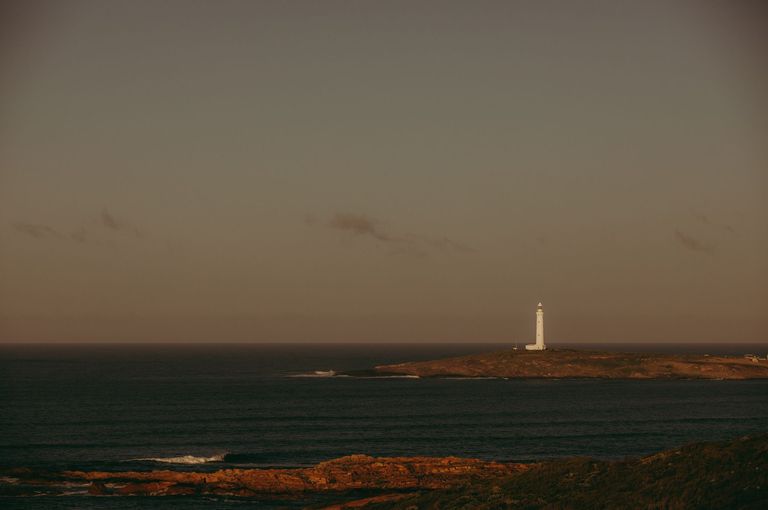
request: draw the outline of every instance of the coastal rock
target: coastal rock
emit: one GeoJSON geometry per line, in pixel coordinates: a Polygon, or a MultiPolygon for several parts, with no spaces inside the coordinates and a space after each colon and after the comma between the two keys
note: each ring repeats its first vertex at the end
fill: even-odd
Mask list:
{"type": "Polygon", "coordinates": [[[227,469],[209,473],[199,472],[151,471],[106,472],[98,471],[38,472],[27,469],[0,469],[0,495],[13,497],[72,494],[72,488],[91,485],[82,491],[93,496],[237,496],[245,498],[295,500],[323,492],[324,510],[430,510],[489,510],[531,508],[611,509],[616,508],[720,509],[725,508],[763,509],[768,503],[768,433],[724,442],[691,444],[639,458],[611,461],[586,458],[566,458],[531,464],[512,464],[451,457],[443,458],[421,457],[378,458],[361,455],[338,458],[309,468],[291,469],[227,469]]]}
{"type": "Polygon", "coordinates": [[[569,509],[573,510],[618,509],[646,510],[651,509],[681,510],[686,509],[716,510],[725,509],[755,510],[768,508],[768,433],[729,441],[692,444],[640,458],[611,461],[585,458],[568,458],[544,462],[525,472],[500,479],[486,480],[448,489],[422,492],[387,501],[378,502],[359,500],[357,508],[368,510],[467,510],[569,509]]]}
{"type": "Polygon", "coordinates": [[[488,377],[511,378],[593,378],[616,379],[757,379],[768,378],[768,360],[744,357],[671,354],[657,354],[562,350],[518,351],[513,350],[471,355],[431,361],[409,362],[374,367],[373,372],[382,375],[406,375],[424,377],[488,377]]]}
{"type": "Polygon", "coordinates": [[[52,476],[55,480],[78,481],[91,481],[89,493],[95,495],[140,495],[144,496],[206,494],[249,496],[264,494],[292,494],[328,491],[343,491],[363,489],[444,489],[471,481],[504,476],[530,469],[526,464],[491,462],[453,457],[438,458],[428,457],[405,457],[379,458],[362,455],[352,455],[320,463],[314,467],[293,469],[229,469],[210,472],[187,472],[166,470],[109,472],[101,471],[66,471],[52,476]]]}

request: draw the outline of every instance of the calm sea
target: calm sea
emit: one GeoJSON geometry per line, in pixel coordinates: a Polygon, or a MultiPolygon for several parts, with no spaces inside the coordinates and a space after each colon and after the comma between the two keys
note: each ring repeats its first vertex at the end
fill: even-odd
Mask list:
{"type": "MultiPolygon", "coordinates": [[[[13,345],[0,346],[0,466],[124,470],[163,468],[209,470],[233,467],[302,466],[357,452],[378,456],[450,455],[516,461],[578,455],[612,458],[640,455],[693,441],[721,439],[768,430],[768,381],[638,381],[443,379],[304,377],[318,371],[363,369],[379,364],[436,358],[508,348],[500,344],[373,344],[363,344],[13,345]]],[[[71,497],[0,500],[0,504],[23,508],[145,508],[159,505],[183,508],[239,506],[249,502],[167,499],[161,502],[137,498],[71,497]]],[[[610,348],[637,351],[730,353],[767,352],[768,345],[689,345],[666,347],[623,344],[610,348]]]]}

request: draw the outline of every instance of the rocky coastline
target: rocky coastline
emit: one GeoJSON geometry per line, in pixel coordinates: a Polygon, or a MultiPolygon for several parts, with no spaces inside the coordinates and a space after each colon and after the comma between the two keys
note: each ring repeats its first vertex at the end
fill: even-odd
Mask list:
{"type": "Polygon", "coordinates": [[[744,356],[716,356],[710,355],[633,353],[553,349],[544,351],[508,350],[429,361],[409,362],[378,366],[366,371],[348,372],[347,375],[411,376],[420,377],[469,377],[530,378],[658,379],[712,379],[729,380],[768,379],[768,359],[752,355],[744,356]]]}
{"type": "Polygon", "coordinates": [[[354,455],[328,461],[309,468],[283,469],[227,469],[210,472],[159,471],[77,471],[43,472],[25,468],[0,468],[0,499],[43,495],[64,496],[78,494],[82,497],[121,496],[159,497],[233,497],[251,501],[295,498],[309,501],[305,508],[332,510],[463,509],[606,508],[765,508],[768,501],[768,433],[721,442],[696,443],[639,458],[613,461],[584,458],[568,458],[528,464],[495,462],[461,458],[411,457],[377,458],[364,455],[354,455]],[[311,495],[323,495],[313,501],[311,495]]]}
{"type": "Polygon", "coordinates": [[[377,458],[365,455],[352,455],[321,463],[309,468],[265,469],[226,469],[209,472],[164,470],[142,471],[75,471],[45,472],[22,468],[0,470],[0,494],[16,493],[29,495],[39,492],[59,494],[69,491],[74,487],[86,488],[84,492],[96,496],[183,496],[206,495],[245,497],[257,497],[267,495],[297,495],[316,492],[364,490],[369,489],[384,490],[444,489],[466,482],[510,475],[531,468],[528,464],[506,463],[451,457],[391,457],[377,458]]]}

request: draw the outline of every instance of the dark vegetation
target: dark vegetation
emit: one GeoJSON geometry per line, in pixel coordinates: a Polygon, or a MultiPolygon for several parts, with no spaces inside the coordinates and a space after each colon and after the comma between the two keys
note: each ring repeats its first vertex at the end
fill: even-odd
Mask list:
{"type": "Polygon", "coordinates": [[[449,489],[411,495],[398,501],[365,506],[369,510],[474,509],[478,510],[505,509],[710,509],[738,509],[755,510],[768,508],[768,433],[729,442],[699,443],[637,459],[611,462],[582,458],[576,458],[542,463],[530,470],[501,478],[449,489]]]}
{"type": "Polygon", "coordinates": [[[33,496],[63,497],[79,490],[79,497],[127,496],[132,497],[211,498],[232,498],[257,507],[269,501],[287,507],[309,506],[329,510],[460,510],[545,509],[549,510],[636,509],[678,510],[689,509],[768,509],[768,432],[725,442],[696,443],[644,457],[607,462],[588,458],[569,458],[530,464],[503,463],[447,457],[416,457],[376,458],[363,455],[354,455],[321,463],[312,467],[289,469],[226,469],[208,472],[174,471],[83,472],[79,471],[47,472],[24,468],[0,468],[0,507],[33,496]]]}

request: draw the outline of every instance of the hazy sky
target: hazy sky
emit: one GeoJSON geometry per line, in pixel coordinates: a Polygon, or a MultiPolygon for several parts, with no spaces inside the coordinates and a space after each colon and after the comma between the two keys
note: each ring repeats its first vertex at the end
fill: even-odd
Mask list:
{"type": "Polygon", "coordinates": [[[681,1],[306,1],[71,1],[5,3],[0,69],[0,341],[532,341],[535,304],[544,301],[548,341],[768,341],[768,60],[765,9],[746,9],[747,2],[681,1]]]}

